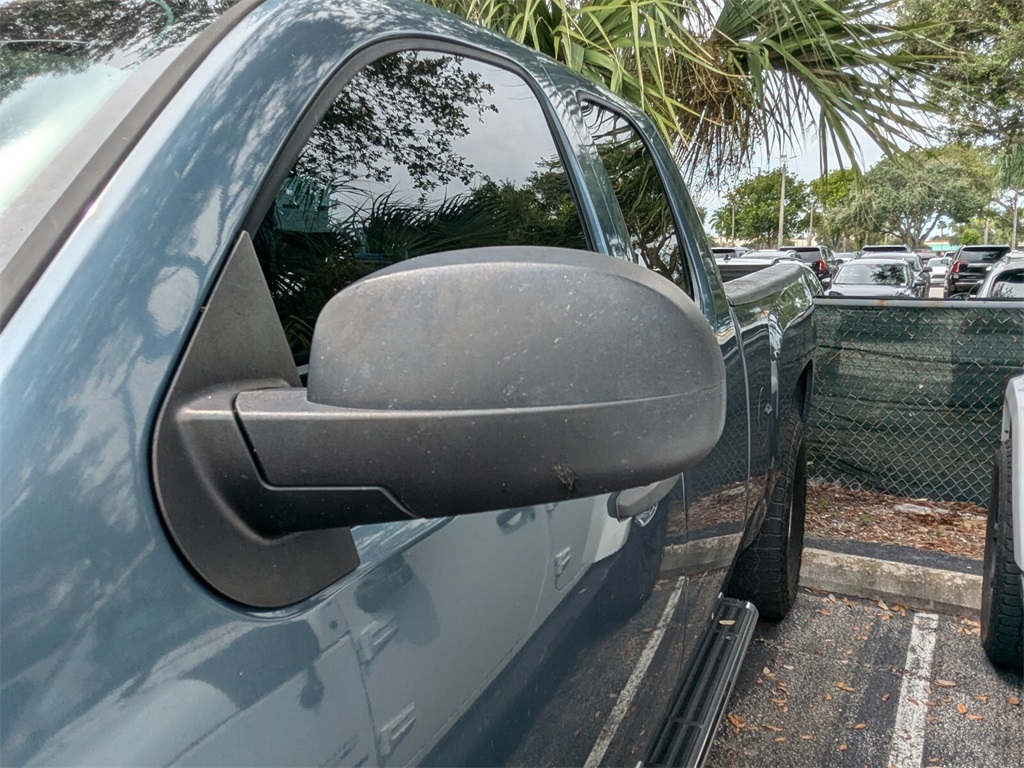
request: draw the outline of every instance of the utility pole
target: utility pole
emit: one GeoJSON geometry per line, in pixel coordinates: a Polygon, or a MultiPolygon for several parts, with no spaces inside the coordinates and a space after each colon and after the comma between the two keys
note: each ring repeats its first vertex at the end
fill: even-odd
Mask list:
{"type": "Polygon", "coordinates": [[[736,246],[735,229],[735,203],[734,200],[731,204],[731,244],[734,248],[736,246]]]}
{"type": "Polygon", "coordinates": [[[810,209],[809,236],[807,245],[809,246],[814,245],[814,234],[813,230],[814,220],[814,205],[812,201],[810,209]]]}
{"type": "Polygon", "coordinates": [[[1015,189],[1013,193],[1013,211],[1012,224],[1011,247],[1016,250],[1017,247],[1017,238],[1019,214],[1019,192],[1015,189]]]}
{"type": "Polygon", "coordinates": [[[780,202],[778,228],[778,241],[777,246],[780,250],[784,244],[785,205],[786,162],[789,158],[785,155],[780,155],[781,165],[781,179],[780,202]]]}

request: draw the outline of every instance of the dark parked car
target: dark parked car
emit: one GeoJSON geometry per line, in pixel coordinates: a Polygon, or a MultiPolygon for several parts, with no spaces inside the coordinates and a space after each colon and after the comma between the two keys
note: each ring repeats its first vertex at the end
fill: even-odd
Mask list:
{"type": "Polygon", "coordinates": [[[919,278],[927,285],[930,281],[932,270],[921,258],[918,254],[905,251],[895,251],[885,252],[879,251],[862,258],[869,258],[877,260],[902,260],[909,266],[911,275],[915,280],[919,278]]]}
{"type": "Polygon", "coordinates": [[[798,257],[792,253],[771,249],[749,251],[740,256],[729,258],[716,257],[716,261],[722,280],[726,282],[748,275],[774,265],[782,263],[795,264],[804,264],[798,257]]]}
{"type": "Polygon", "coordinates": [[[3,157],[0,254],[0,637],[0,764],[62,765],[696,764],[706,752],[758,617],[782,618],[795,597],[802,553],[806,455],[803,438],[812,385],[814,279],[802,265],[779,264],[724,287],[672,152],[643,112],[550,60],[450,16],[404,0],[44,2],[4,3],[3,157]]]}
{"type": "Polygon", "coordinates": [[[863,246],[859,252],[862,256],[880,253],[900,252],[907,253],[912,253],[912,250],[906,244],[869,244],[863,246]]]}
{"type": "Polygon", "coordinates": [[[733,258],[741,257],[751,250],[745,247],[736,247],[714,246],[712,252],[716,261],[725,260],[729,260],[733,258]]]}
{"type": "Polygon", "coordinates": [[[828,288],[838,267],[833,251],[828,246],[820,245],[818,246],[782,246],[781,251],[794,253],[813,270],[824,288],[828,288]]]}
{"type": "Polygon", "coordinates": [[[961,294],[968,294],[976,292],[991,266],[1000,259],[1010,253],[1011,249],[1009,245],[966,245],[960,247],[954,257],[945,278],[944,296],[948,298],[961,294]]]}
{"type": "Polygon", "coordinates": [[[832,283],[832,287],[825,294],[829,297],[867,298],[919,298],[926,295],[927,283],[923,278],[914,275],[908,265],[901,259],[887,259],[868,257],[867,256],[841,266],[832,283]]]}
{"type": "Polygon", "coordinates": [[[1024,252],[1012,252],[991,266],[976,294],[977,299],[1024,300],[1024,252]]]}

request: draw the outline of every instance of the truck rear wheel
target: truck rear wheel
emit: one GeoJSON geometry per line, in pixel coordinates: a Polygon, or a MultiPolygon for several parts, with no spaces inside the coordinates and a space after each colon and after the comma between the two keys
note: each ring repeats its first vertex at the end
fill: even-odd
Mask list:
{"type": "Polygon", "coordinates": [[[994,664],[1021,670],[1024,666],[1024,600],[1022,596],[1021,573],[1014,560],[1011,503],[1011,450],[1008,440],[999,447],[995,464],[985,543],[981,616],[981,639],[984,650],[994,664]]]}
{"type": "Polygon", "coordinates": [[[792,413],[783,426],[780,468],[760,530],[751,544],[740,553],[727,591],[730,596],[751,601],[763,618],[780,619],[787,614],[796,596],[803,550],[806,492],[806,454],[803,423],[798,414],[792,413]]]}

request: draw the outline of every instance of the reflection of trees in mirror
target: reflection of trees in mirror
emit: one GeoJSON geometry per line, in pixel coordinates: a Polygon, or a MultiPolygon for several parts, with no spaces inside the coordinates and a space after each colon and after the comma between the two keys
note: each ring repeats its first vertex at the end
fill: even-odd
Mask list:
{"type": "Polygon", "coordinates": [[[0,99],[18,90],[30,78],[38,76],[71,74],[82,71],[92,64],[105,63],[114,66],[130,66],[147,57],[185,41],[238,0],[161,0],[160,4],[145,0],[92,0],[88,2],[70,2],[66,0],[33,0],[4,4],[0,34],[0,99]]]}
{"type": "Polygon", "coordinates": [[[478,73],[466,70],[460,57],[430,56],[415,52],[403,52],[386,56],[368,65],[348,85],[342,95],[334,101],[312,135],[296,165],[297,174],[343,191],[349,181],[367,179],[383,184],[390,182],[394,166],[406,168],[416,188],[425,193],[456,179],[468,186],[476,175],[472,164],[454,151],[453,141],[468,135],[470,116],[498,110],[485,99],[494,90],[478,73]]]}
{"type": "Polygon", "coordinates": [[[273,297],[293,352],[308,351],[316,318],[327,301],[347,285],[387,265],[424,254],[464,248],[516,244],[541,244],[574,248],[587,248],[565,174],[557,170],[532,173],[527,184],[518,188],[510,182],[486,180],[474,190],[433,204],[424,200],[411,203],[396,200],[389,194],[377,198],[365,208],[353,210],[344,221],[330,221],[323,232],[289,230],[284,224],[288,213],[276,204],[257,233],[256,246],[273,297]]]}

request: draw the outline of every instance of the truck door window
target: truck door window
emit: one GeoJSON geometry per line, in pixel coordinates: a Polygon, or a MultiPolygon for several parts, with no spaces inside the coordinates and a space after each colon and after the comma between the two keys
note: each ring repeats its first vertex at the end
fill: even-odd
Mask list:
{"type": "Polygon", "coordinates": [[[307,355],[315,319],[328,299],[352,282],[384,266],[419,255],[469,247],[521,244],[587,248],[582,222],[561,157],[538,99],[525,80],[516,73],[461,56],[404,50],[375,60],[348,82],[306,142],[254,238],[260,261],[293,352],[299,362],[307,355]]]}
{"type": "Polygon", "coordinates": [[[585,100],[582,105],[584,121],[610,178],[628,230],[634,260],[672,280],[689,294],[693,295],[687,264],[680,246],[677,227],[662,180],[650,151],[635,127],[619,113],[585,100]]]}

